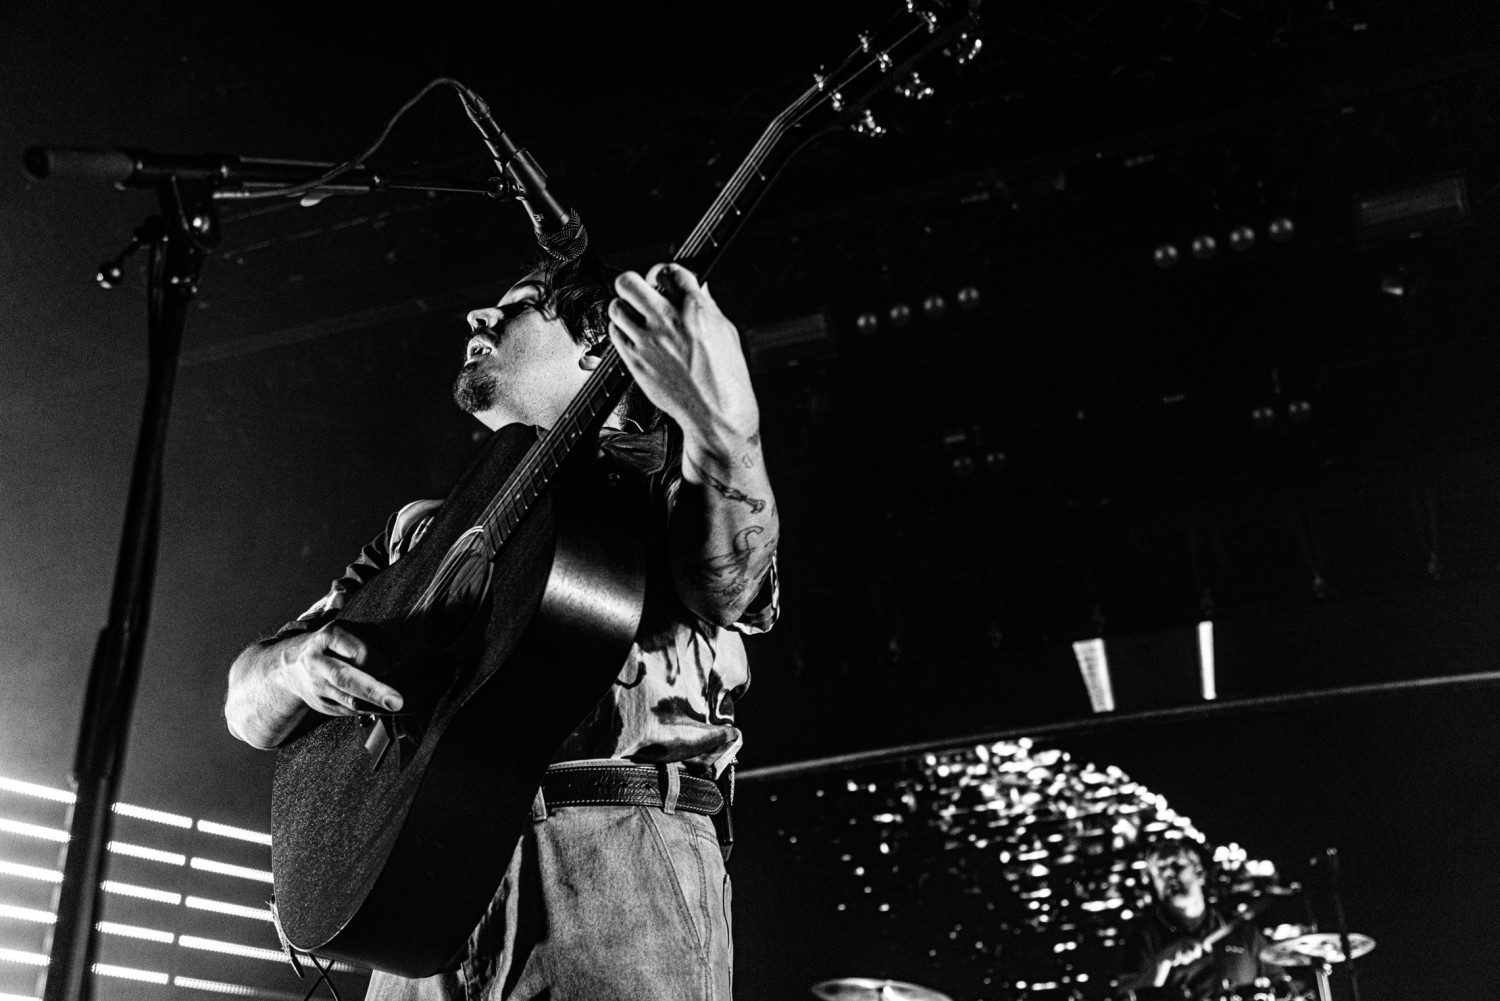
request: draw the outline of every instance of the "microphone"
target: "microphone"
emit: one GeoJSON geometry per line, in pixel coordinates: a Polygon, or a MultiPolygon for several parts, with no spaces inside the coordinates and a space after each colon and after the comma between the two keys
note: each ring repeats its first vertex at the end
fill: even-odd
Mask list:
{"type": "Polygon", "coordinates": [[[496,125],[486,101],[468,87],[460,87],[459,92],[467,114],[479,130],[507,184],[530,215],[538,243],[547,254],[564,263],[577,259],[588,247],[588,236],[578,212],[565,209],[548,189],[545,174],[528,151],[520,148],[496,125]]]}

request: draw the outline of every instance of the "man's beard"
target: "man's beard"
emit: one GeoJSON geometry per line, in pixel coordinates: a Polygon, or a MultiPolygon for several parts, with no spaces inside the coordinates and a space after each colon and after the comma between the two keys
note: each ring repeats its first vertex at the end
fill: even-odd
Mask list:
{"type": "Polygon", "coordinates": [[[469,414],[481,413],[490,409],[496,404],[499,391],[498,375],[477,365],[462,369],[456,378],[453,389],[453,398],[460,409],[469,414]]]}

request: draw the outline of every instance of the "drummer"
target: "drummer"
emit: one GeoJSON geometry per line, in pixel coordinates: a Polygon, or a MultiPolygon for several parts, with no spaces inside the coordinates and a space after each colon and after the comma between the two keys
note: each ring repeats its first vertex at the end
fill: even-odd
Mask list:
{"type": "Polygon", "coordinates": [[[1197,998],[1216,995],[1226,988],[1246,984],[1273,973],[1259,959],[1266,942],[1252,921],[1231,931],[1208,948],[1202,947],[1202,939],[1230,922],[1223,914],[1209,903],[1205,895],[1206,871],[1202,855],[1196,846],[1186,841],[1165,841],[1151,848],[1144,859],[1155,902],[1125,933],[1120,988],[1152,996],[1197,998]]]}

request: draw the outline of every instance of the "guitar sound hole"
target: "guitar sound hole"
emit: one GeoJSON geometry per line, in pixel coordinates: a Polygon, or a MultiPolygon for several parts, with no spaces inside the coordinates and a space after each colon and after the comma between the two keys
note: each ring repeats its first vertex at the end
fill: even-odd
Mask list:
{"type": "Polygon", "coordinates": [[[421,607],[423,640],[428,649],[450,652],[459,652],[477,639],[490,581],[492,565],[483,546],[471,535],[458,541],[446,556],[421,607]]]}

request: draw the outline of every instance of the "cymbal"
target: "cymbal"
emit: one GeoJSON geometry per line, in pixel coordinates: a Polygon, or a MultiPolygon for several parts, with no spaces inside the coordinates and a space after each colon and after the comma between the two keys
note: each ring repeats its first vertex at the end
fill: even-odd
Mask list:
{"type": "Polygon", "coordinates": [[[853,977],[826,980],[811,986],[811,993],[825,1001],[953,1001],[948,995],[914,984],[890,980],[853,977]]]}
{"type": "MultiPolygon", "coordinates": [[[[1306,966],[1317,962],[1336,963],[1343,962],[1345,958],[1338,933],[1309,933],[1277,942],[1264,948],[1260,954],[1261,961],[1280,966],[1306,966]]],[[[1364,955],[1375,949],[1375,941],[1367,935],[1351,933],[1349,939],[1354,959],[1364,955]]]]}

